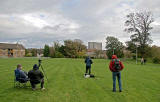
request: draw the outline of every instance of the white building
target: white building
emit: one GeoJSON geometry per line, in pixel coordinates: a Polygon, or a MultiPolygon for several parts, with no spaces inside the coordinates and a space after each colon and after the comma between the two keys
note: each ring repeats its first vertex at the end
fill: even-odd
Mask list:
{"type": "Polygon", "coordinates": [[[88,49],[89,49],[102,50],[102,43],[100,42],[88,42],[88,49]]]}

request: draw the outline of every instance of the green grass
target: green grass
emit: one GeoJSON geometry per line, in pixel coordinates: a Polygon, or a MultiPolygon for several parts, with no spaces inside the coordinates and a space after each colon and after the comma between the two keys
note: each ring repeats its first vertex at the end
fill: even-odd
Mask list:
{"type": "MultiPolygon", "coordinates": [[[[42,63],[47,75],[49,82],[45,82],[45,86],[46,90],[42,91],[39,89],[35,91],[32,91],[31,88],[13,88],[13,78],[14,73],[13,72],[17,64],[22,64],[24,70],[29,71],[32,67],[34,63],[38,63],[36,58],[13,58],[9,59],[5,59],[0,59],[0,102],[160,102],[160,65],[156,64],[147,63],[147,65],[142,66],[139,64],[135,66],[135,61],[124,61],[125,68],[122,72],[122,80],[123,92],[121,93],[118,92],[114,93],[112,91],[112,74],[108,68],[109,60],[105,60],[99,59],[93,60],[94,63],[92,67],[92,72],[96,77],[95,79],[87,78],[89,79],[82,78],[85,71],[85,65],[83,59],[44,59],[42,63]]],[[[36,87],[40,88],[40,84],[36,87]]]]}

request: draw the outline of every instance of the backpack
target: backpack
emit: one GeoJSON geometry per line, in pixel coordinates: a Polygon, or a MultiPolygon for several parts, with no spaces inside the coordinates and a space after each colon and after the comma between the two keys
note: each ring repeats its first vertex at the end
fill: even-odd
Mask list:
{"type": "Polygon", "coordinates": [[[121,67],[120,64],[120,60],[116,59],[113,59],[114,64],[113,68],[117,71],[120,71],[121,67]]]}

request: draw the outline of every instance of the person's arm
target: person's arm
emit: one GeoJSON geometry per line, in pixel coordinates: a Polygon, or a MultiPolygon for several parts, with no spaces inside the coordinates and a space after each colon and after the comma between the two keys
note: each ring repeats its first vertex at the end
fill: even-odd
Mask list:
{"type": "Polygon", "coordinates": [[[109,66],[110,71],[114,71],[113,66],[113,62],[111,60],[109,66]]]}
{"type": "Polygon", "coordinates": [[[31,71],[29,71],[28,74],[28,78],[31,78],[31,71]]]}
{"type": "Polygon", "coordinates": [[[93,62],[90,58],[90,62],[92,65],[93,62]]]}
{"type": "Polygon", "coordinates": [[[25,71],[20,70],[20,77],[23,78],[27,78],[27,75],[23,72],[25,71]]]}
{"type": "Polygon", "coordinates": [[[123,70],[124,68],[124,66],[122,62],[120,60],[120,66],[121,66],[120,70],[123,70]]]}

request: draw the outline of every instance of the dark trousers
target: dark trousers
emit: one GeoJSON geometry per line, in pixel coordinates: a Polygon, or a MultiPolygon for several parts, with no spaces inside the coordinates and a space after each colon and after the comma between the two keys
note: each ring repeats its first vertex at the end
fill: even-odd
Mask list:
{"type": "Polygon", "coordinates": [[[91,66],[86,66],[86,72],[87,74],[89,69],[89,76],[91,73],[91,66]]]}
{"type": "Polygon", "coordinates": [[[119,90],[123,91],[122,90],[121,77],[121,72],[112,72],[113,84],[113,91],[116,91],[116,76],[118,78],[119,88],[119,90]]]}
{"type": "Polygon", "coordinates": [[[36,88],[36,84],[42,83],[41,84],[41,88],[45,87],[44,86],[44,79],[43,79],[39,81],[30,81],[32,88],[36,88]]]}

